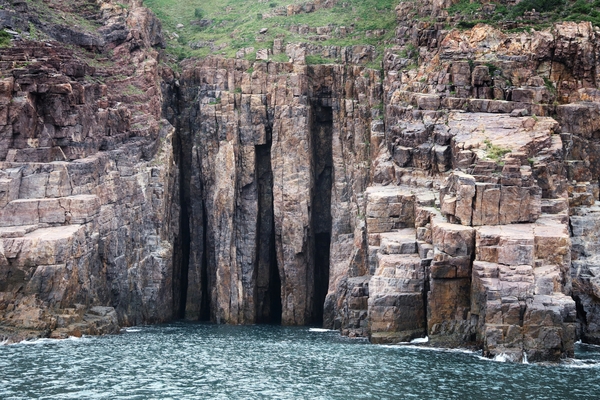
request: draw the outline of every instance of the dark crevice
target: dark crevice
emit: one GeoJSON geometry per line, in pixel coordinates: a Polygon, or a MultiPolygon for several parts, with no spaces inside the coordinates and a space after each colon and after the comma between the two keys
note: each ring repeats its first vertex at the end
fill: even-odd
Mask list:
{"type": "Polygon", "coordinates": [[[202,321],[211,321],[211,300],[208,275],[208,254],[207,239],[208,233],[207,214],[204,201],[202,201],[203,218],[202,219],[203,228],[202,247],[203,248],[201,260],[201,272],[200,276],[201,286],[201,300],[199,320],[202,321]]]}
{"type": "Polygon", "coordinates": [[[329,262],[330,252],[331,232],[324,232],[315,234],[315,278],[314,276],[315,298],[314,323],[322,324],[323,320],[323,308],[328,289],[329,277],[329,262]]]}
{"type": "Polygon", "coordinates": [[[587,315],[585,311],[584,307],[579,297],[580,296],[574,296],[573,299],[575,300],[576,306],[577,319],[578,319],[585,325],[587,325],[587,315]]]}
{"type": "Polygon", "coordinates": [[[256,260],[255,272],[256,280],[256,322],[261,323],[272,323],[277,324],[281,322],[282,307],[281,302],[281,285],[276,255],[273,196],[273,177],[271,161],[271,145],[270,141],[263,145],[255,146],[256,158],[256,177],[258,184],[258,206],[256,260]]]}
{"type": "Polygon", "coordinates": [[[177,315],[179,319],[185,318],[186,305],[187,301],[188,278],[189,266],[190,244],[190,236],[189,215],[187,203],[187,199],[183,195],[183,184],[180,184],[181,203],[180,220],[180,243],[179,250],[180,254],[179,277],[178,310],[177,315]]]}
{"type": "MultiPolygon", "coordinates": [[[[179,201],[180,205],[179,222],[179,230],[174,242],[172,291],[173,297],[173,316],[180,319],[185,318],[185,314],[187,298],[188,274],[190,250],[189,199],[189,167],[191,159],[191,152],[187,150],[189,138],[185,134],[180,127],[178,118],[171,118],[170,121],[176,129],[173,145],[174,159],[179,171],[179,201]]],[[[169,103],[173,107],[172,111],[173,117],[180,115],[179,110],[179,102],[174,100],[169,103]]],[[[179,89],[173,86],[170,95],[173,99],[180,99],[179,89]]]]}
{"type": "Polygon", "coordinates": [[[571,297],[575,300],[576,310],[576,319],[579,325],[578,330],[578,339],[584,341],[582,342],[587,342],[586,334],[586,330],[588,323],[587,318],[587,314],[581,300],[579,296],[576,295],[571,297]]]}
{"type": "Polygon", "coordinates": [[[323,324],[323,308],[328,289],[329,277],[329,262],[332,224],[331,207],[331,199],[333,176],[333,154],[332,149],[333,127],[333,110],[327,99],[314,99],[311,104],[311,133],[313,157],[312,163],[314,184],[312,196],[312,236],[314,264],[314,274],[313,278],[314,290],[312,317],[312,323],[323,324]]]}
{"type": "Polygon", "coordinates": [[[281,282],[276,254],[274,223],[273,225],[271,243],[271,250],[270,274],[270,315],[270,323],[276,324],[280,324],[282,319],[281,282]]]}
{"type": "Polygon", "coordinates": [[[430,267],[426,266],[424,268],[424,279],[423,294],[422,298],[423,300],[424,327],[425,335],[428,336],[428,321],[429,317],[428,296],[431,288],[430,283],[430,278],[431,280],[429,268],[430,267]]]}

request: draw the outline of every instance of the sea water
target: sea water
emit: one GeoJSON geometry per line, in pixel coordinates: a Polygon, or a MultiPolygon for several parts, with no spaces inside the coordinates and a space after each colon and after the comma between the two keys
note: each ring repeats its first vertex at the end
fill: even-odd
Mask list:
{"type": "Polygon", "coordinates": [[[231,326],[185,323],[127,328],[119,335],[52,340],[45,339],[0,347],[0,399],[412,399],[600,399],[600,347],[577,344],[575,359],[556,365],[517,364],[484,359],[476,352],[427,348],[423,345],[382,346],[343,337],[337,332],[305,327],[257,326],[231,326]]]}

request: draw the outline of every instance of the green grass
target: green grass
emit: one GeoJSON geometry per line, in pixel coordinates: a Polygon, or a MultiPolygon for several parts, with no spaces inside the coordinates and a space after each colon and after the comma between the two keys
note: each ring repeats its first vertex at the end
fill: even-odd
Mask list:
{"type": "Polygon", "coordinates": [[[470,2],[470,0],[462,0],[447,9],[451,15],[462,15],[463,19],[455,24],[458,29],[470,29],[478,23],[485,23],[490,25],[499,26],[508,21],[516,21],[518,26],[510,31],[521,31],[534,28],[539,30],[550,27],[553,23],[563,21],[573,21],[577,22],[588,21],[595,25],[600,27],[600,0],[523,0],[514,6],[508,6],[497,0],[490,2],[495,4],[495,10],[491,13],[484,13],[480,2],[470,2]],[[524,17],[525,13],[534,10],[542,15],[542,21],[531,21],[524,17]]]}
{"type": "Polygon", "coordinates": [[[6,32],[7,31],[1,30],[0,31],[0,48],[7,47],[10,45],[11,35],[6,32]]]}
{"type": "Polygon", "coordinates": [[[487,157],[497,162],[505,155],[511,152],[512,150],[500,147],[491,143],[492,142],[488,139],[487,139],[483,141],[486,146],[487,157]]]}
{"type": "Polygon", "coordinates": [[[142,90],[131,84],[130,84],[125,88],[124,93],[124,94],[131,95],[141,95],[145,93],[142,90]]]}
{"type": "Polygon", "coordinates": [[[471,3],[470,0],[462,0],[448,8],[449,14],[453,15],[458,14],[469,15],[475,13],[481,9],[481,4],[477,3],[478,2],[471,3]]]}
{"type": "MultiPolygon", "coordinates": [[[[170,33],[175,32],[179,35],[180,39],[171,39],[167,34],[168,52],[179,59],[195,56],[204,57],[213,54],[221,54],[227,57],[234,57],[236,52],[242,48],[253,47],[257,50],[271,47],[275,38],[282,38],[285,44],[290,43],[309,42],[316,34],[301,35],[290,31],[291,25],[307,25],[314,28],[331,25],[334,29],[344,26],[349,28],[354,24],[354,31],[341,38],[333,32],[330,40],[313,42],[318,44],[343,46],[371,44],[377,46],[378,50],[383,52],[386,40],[393,38],[396,25],[395,9],[399,0],[350,0],[340,1],[331,9],[320,9],[311,13],[286,16],[263,17],[289,4],[303,3],[299,0],[274,0],[267,2],[254,2],[239,0],[214,0],[209,2],[202,0],[177,1],[173,0],[145,0],[144,4],[154,11],[162,21],[164,29],[170,33]],[[212,51],[208,48],[192,49],[190,43],[212,41],[215,47],[224,46],[219,50],[212,51]],[[365,31],[385,29],[387,33],[382,37],[366,37],[365,31]],[[210,25],[203,27],[191,23],[202,19],[211,21],[210,25]],[[258,34],[261,28],[268,28],[267,34],[258,34]],[[179,24],[185,25],[180,29],[175,28],[179,24]]],[[[277,58],[283,60],[283,55],[277,58]]]]}
{"type": "Polygon", "coordinates": [[[306,63],[310,65],[325,64],[331,64],[335,62],[335,60],[328,58],[316,55],[307,55],[306,58],[306,63]]]}

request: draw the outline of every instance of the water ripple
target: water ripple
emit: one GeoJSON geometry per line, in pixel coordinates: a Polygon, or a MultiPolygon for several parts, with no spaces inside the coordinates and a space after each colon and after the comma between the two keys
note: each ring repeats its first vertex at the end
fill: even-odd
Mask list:
{"type": "Polygon", "coordinates": [[[600,348],[577,344],[577,358],[555,366],[491,362],[470,351],[453,351],[413,345],[401,346],[377,346],[341,337],[335,332],[293,327],[259,326],[248,327],[177,323],[168,325],[127,328],[121,335],[62,340],[41,340],[0,347],[0,399],[296,399],[300,398],[321,399],[458,399],[473,398],[590,399],[600,392],[600,348]]]}

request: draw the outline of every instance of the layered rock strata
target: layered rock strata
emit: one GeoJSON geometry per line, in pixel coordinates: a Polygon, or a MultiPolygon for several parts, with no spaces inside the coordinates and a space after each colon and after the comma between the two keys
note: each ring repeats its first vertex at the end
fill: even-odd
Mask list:
{"type": "Polygon", "coordinates": [[[188,297],[185,313],[189,319],[208,318],[217,322],[240,323],[281,320],[284,324],[305,324],[321,321],[329,275],[342,276],[330,259],[350,257],[366,259],[354,237],[356,231],[362,239],[362,228],[352,216],[359,211],[355,200],[365,189],[368,181],[371,125],[377,126],[372,108],[381,102],[379,75],[362,67],[320,66],[286,63],[250,63],[244,60],[215,59],[184,64],[176,99],[180,112],[172,118],[184,141],[191,143],[181,152],[190,172],[184,176],[187,208],[190,239],[188,297]]]}
{"type": "Polygon", "coordinates": [[[173,156],[173,129],[161,116],[158,53],[152,46],[161,44],[160,23],[138,1],[130,1],[126,7],[109,2],[80,5],[95,12],[90,17],[100,28],[93,33],[37,19],[44,7],[54,7],[55,12],[63,12],[63,4],[20,4],[18,12],[6,5],[0,18],[14,30],[22,25],[47,35],[48,41],[18,40],[1,52],[0,135],[0,293],[0,335],[16,340],[33,336],[65,337],[69,335],[113,333],[124,325],[165,321],[173,318],[174,284],[173,251],[177,233],[178,203],[178,173],[173,156]]]}
{"type": "MultiPolygon", "coordinates": [[[[269,62],[269,50],[253,64],[242,57],[182,61],[180,73],[160,65],[160,23],[136,0],[123,6],[110,2],[85,2],[97,32],[41,21],[35,15],[41,5],[12,2],[0,14],[3,25],[26,31],[31,24],[53,40],[18,40],[1,52],[0,109],[0,329],[18,339],[32,334],[61,337],[72,334],[113,332],[123,325],[181,318],[238,324],[277,322],[289,325],[319,324],[379,343],[398,343],[428,336],[432,345],[480,347],[486,356],[505,355],[512,360],[555,361],[572,355],[577,338],[593,343],[600,342],[598,263],[598,111],[597,30],[588,23],[562,23],[540,32],[506,34],[483,24],[466,31],[445,29],[446,8],[456,1],[401,2],[394,45],[383,57],[382,71],[363,66],[377,57],[374,47],[332,48],[275,42],[271,53],[286,51],[290,63],[269,62]],[[306,65],[307,53],[340,58],[342,65],[306,65]]],[[[49,2],[55,10],[65,12],[62,2],[49,2]]]]}

